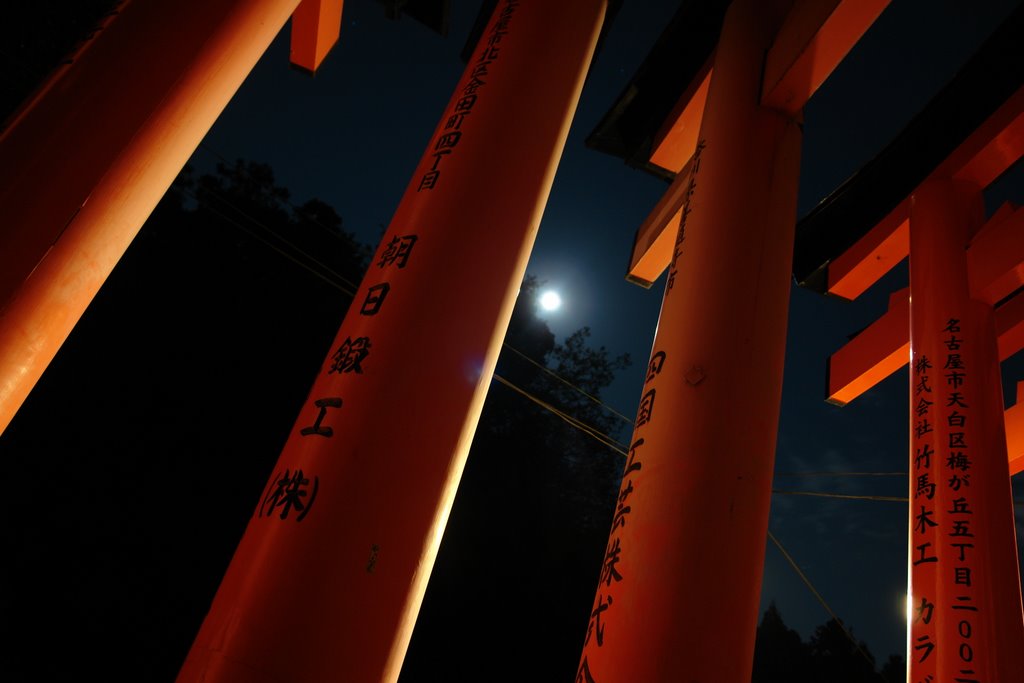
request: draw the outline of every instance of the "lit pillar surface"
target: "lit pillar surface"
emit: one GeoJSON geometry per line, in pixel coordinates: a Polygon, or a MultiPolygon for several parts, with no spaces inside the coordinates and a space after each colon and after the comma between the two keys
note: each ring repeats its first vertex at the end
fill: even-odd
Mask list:
{"type": "Polygon", "coordinates": [[[123,3],[97,36],[20,110],[0,136],[0,328],[0,432],[9,423],[135,235],[221,111],[298,4],[298,0],[205,0],[196,4],[172,0],[141,0],[123,3]]]}
{"type": "Polygon", "coordinates": [[[979,188],[967,183],[929,181],[912,195],[910,222],[911,350],[910,400],[910,496],[908,642],[909,681],[992,683],[1019,680],[1024,667],[1024,634],[1011,487],[1008,471],[1000,373],[993,310],[987,303],[970,297],[966,251],[969,238],[984,218],[979,188]]]}
{"type": "Polygon", "coordinates": [[[272,473],[178,680],[183,681],[336,681],[372,683],[397,679],[537,229],[604,16],[604,0],[501,0],[430,141],[272,473]]]}
{"type": "Polygon", "coordinates": [[[576,681],[580,683],[675,683],[681,680],[750,683],[782,381],[801,138],[796,120],[758,105],[763,59],[778,18],[766,14],[771,3],[737,0],[727,12],[716,56],[711,83],[655,340],[576,681]]]}

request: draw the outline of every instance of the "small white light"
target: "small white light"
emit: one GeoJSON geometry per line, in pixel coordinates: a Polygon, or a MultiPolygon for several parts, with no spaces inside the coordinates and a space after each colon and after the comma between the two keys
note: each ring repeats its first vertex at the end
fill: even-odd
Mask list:
{"type": "Polygon", "coordinates": [[[554,311],[561,307],[562,300],[559,294],[551,290],[543,292],[539,298],[539,303],[542,308],[547,311],[554,311]]]}

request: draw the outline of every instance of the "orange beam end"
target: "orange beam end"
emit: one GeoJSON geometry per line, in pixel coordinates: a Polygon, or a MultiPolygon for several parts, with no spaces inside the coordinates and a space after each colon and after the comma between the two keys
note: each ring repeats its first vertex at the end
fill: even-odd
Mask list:
{"type": "MultiPolygon", "coordinates": [[[[1024,155],[1024,87],[1021,87],[930,174],[929,179],[948,178],[971,182],[982,188],[986,187],[1024,155]]],[[[909,203],[905,199],[880,223],[852,247],[828,265],[829,293],[851,300],[857,297],[909,253],[908,229],[906,222],[909,203]]],[[[992,283],[993,291],[982,295],[975,280],[981,278],[981,269],[975,268],[972,275],[972,292],[991,303],[1001,298],[995,294],[997,290],[1007,296],[1012,290],[1006,290],[1008,280],[992,283]]],[[[1002,215],[997,213],[973,241],[977,244],[989,225],[994,225],[1002,215]]],[[[1007,278],[1022,277],[1021,273],[1007,274],[1005,267],[1002,272],[1007,278]]],[[[1001,276],[986,272],[984,276],[990,279],[1001,276]]],[[[1008,256],[1000,255],[999,262],[1007,260],[1008,256]]]]}
{"type": "Polygon", "coordinates": [[[828,402],[838,405],[845,405],[906,364],[910,355],[909,334],[909,288],[891,294],[887,312],[828,359],[828,402]]]}
{"type": "Polygon", "coordinates": [[[1009,464],[1009,472],[1011,476],[1024,471],[1024,400],[1024,382],[1019,382],[1017,386],[1017,400],[1015,405],[1005,411],[1005,422],[1009,464]]]}
{"type": "Polygon", "coordinates": [[[682,207],[685,202],[690,181],[692,158],[679,172],[673,182],[637,231],[626,279],[631,282],[649,288],[668,266],[672,258],[675,238],[680,224],[682,207]]]}
{"type": "Polygon", "coordinates": [[[767,56],[764,75],[762,105],[795,114],[800,110],[887,6],[890,0],[798,0],[788,14],[767,56]]]}
{"type": "Polygon", "coordinates": [[[670,171],[678,173],[693,155],[696,148],[712,73],[711,62],[713,54],[682,95],[655,138],[650,162],[670,171]]]}
{"type": "Polygon", "coordinates": [[[290,59],[292,65],[314,74],[328,53],[338,40],[342,16],[343,0],[302,0],[292,15],[290,59]]]}
{"type": "Polygon", "coordinates": [[[1011,294],[1024,284],[1024,210],[1006,211],[1004,206],[979,232],[968,249],[968,271],[972,296],[993,305],[1011,294]]]}
{"type": "Polygon", "coordinates": [[[1003,361],[1024,348],[1024,294],[1018,294],[1011,299],[999,306],[995,311],[995,318],[999,360],[1003,361]]]}
{"type": "Polygon", "coordinates": [[[1022,86],[965,141],[936,171],[934,175],[950,176],[956,180],[970,181],[983,188],[995,181],[998,177],[1024,155],[1024,86],[1022,86]]]}
{"type": "MultiPolygon", "coordinates": [[[[909,290],[905,288],[890,295],[888,311],[829,358],[828,363],[828,402],[842,406],[847,404],[903,366],[909,359],[909,290]]],[[[999,360],[1003,361],[1024,348],[1024,294],[1019,294],[995,309],[995,319],[999,360]]],[[[1021,412],[1022,426],[1024,430],[1024,411],[1021,412]]],[[[1024,440],[1020,455],[1024,458],[1024,440]]]]}
{"type": "Polygon", "coordinates": [[[904,199],[889,215],[844,253],[828,265],[828,293],[850,300],[855,299],[909,254],[909,201],[904,199]]]}

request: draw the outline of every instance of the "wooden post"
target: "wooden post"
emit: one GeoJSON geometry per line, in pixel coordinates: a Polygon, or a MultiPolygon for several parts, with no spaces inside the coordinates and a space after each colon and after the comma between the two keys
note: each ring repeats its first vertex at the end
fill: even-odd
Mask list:
{"type": "Polygon", "coordinates": [[[361,683],[397,680],[545,203],[604,17],[605,0],[504,0],[500,1],[410,183],[271,476],[178,680],[241,683],[332,680],[361,683]]]}

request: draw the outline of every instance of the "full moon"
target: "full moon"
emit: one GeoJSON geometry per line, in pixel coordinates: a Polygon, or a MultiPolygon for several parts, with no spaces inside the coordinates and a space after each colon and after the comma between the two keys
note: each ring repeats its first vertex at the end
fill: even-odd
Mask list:
{"type": "Polygon", "coordinates": [[[562,302],[560,295],[556,292],[549,290],[541,294],[539,301],[540,305],[544,310],[549,311],[557,310],[561,306],[562,302]]]}

